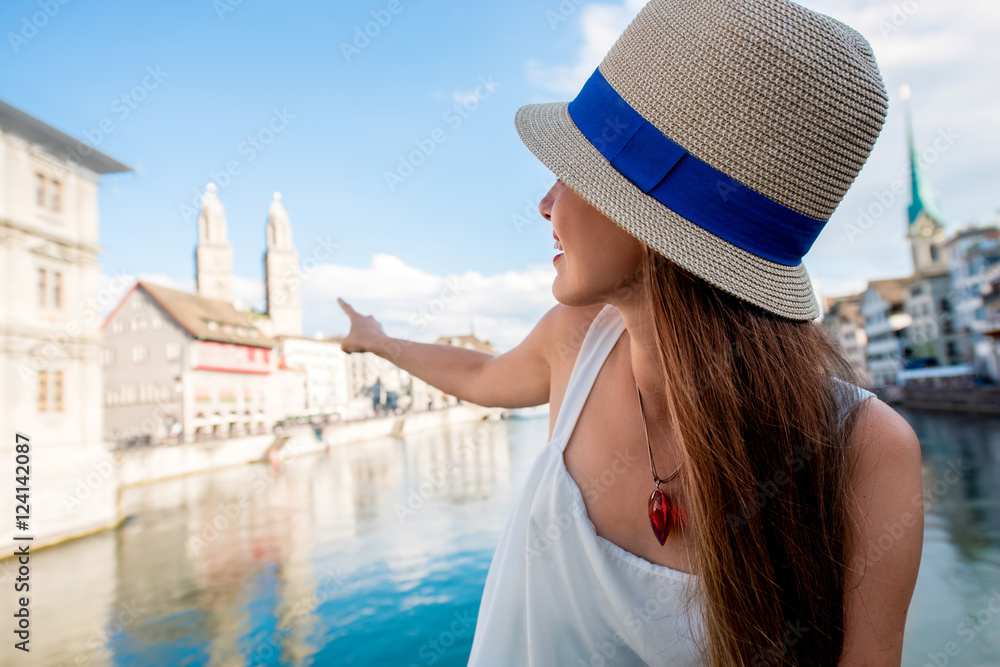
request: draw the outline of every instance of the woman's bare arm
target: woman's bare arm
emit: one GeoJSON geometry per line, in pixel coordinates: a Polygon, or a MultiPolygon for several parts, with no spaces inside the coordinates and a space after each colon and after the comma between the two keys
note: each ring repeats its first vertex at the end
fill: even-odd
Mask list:
{"type": "Polygon", "coordinates": [[[844,650],[840,664],[846,666],[888,667],[900,665],[907,612],[915,586],[921,557],[924,524],[920,444],[910,425],[894,410],[876,398],[869,398],[862,406],[851,443],[854,466],[851,472],[852,501],[849,528],[855,547],[847,573],[845,590],[846,606],[844,650]]]}
{"type": "Polygon", "coordinates": [[[558,304],[546,313],[522,342],[505,354],[495,355],[450,345],[413,342],[387,336],[373,316],[362,316],[341,299],[337,300],[351,319],[351,331],[341,342],[342,349],[347,353],[370,351],[444,392],[467,402],[486,407],[514,408],[541,405],[549,401],[551,375],[550,354],[567,319],[572,316],[566,311],[569,307],[558,304]]]}

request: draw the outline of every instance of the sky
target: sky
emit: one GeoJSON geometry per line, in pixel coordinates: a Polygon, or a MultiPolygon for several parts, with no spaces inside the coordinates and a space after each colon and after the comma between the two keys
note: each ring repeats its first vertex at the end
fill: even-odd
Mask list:
{"type": "MultiPolygon", "coordinates": [[[[551,226],[537,213],[537,204],[556,178],[520,141],[513,125],[514,112],[525,103],[571,100],[644,1],[512,0],[503,3],[397,0],[326,2],[243,0],[178,0],[163,4],[105,0],[7,0],[0,5],[0,99],[134,168],[132,173],[102,176],[99,189],[101,264],[106,283],[118,275],[193,291],[198,199],[211,180],[226,210],[239,299],[262,308],[266,214],[274,192],[281,191],[300,258],[306,333],[346,334],[350,323],[336,302],[338,296],[381,321],[388,334],[421,341],[472,331],[504,352],[519,343],[554,303],[551,226]]],[[[915,135],[949,231],[997,222],[1000,200],[1000,7],[994,0],[907,0],[902,2],[809,0],[801,4],[846,22],[869,38],[890,95],[889,117],[865,168],[804,260],[823,297],[862,291],[867,280],[906,276],[913,268],[905,235],[909,177],[902,84],[909,84],[915,135]],[[886,211],[859,225],[859,214],[880,202],[886,211]],[[897,181],[907,186],[902,197],[891,192],[897,181]]]]}

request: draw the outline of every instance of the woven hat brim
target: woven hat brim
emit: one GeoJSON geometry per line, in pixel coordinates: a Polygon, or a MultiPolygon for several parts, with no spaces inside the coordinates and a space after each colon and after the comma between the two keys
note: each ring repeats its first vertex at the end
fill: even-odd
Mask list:
{"type": "Polygon", "coordinates": [[[517,110],[514,123],[520,138],[533,153],[569,187],[625,230],[683,268],[726,292],[781,316],[796,320],[811,320],[820,314],[810,278],[803,263],[796,266],[783,265],[759,257],[717,236],[686,219],[645,193],[614,168],[577,128],[568,112],[568,102],[527,104],[517,110]]]}

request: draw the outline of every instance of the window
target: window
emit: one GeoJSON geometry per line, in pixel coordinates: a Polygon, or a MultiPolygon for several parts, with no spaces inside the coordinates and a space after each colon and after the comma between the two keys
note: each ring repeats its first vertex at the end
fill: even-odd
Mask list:
{"type": "Polygon", "coordinates": [[[61,272],[54,272],[53,277],[53,304],[55,308],[62,308],[62,287],[61,272]]]}
{"type": "Polygon", "coordinates": [[[54,410],[58,412],[63,412],[63,371],[55,371],[53,379],[54,386],[53,387],[53,396],[54,410]]]}
{"type": "Polygon", "coordinates": [[[937,262],[939,255],[939,250],[937,245],[930,245],[930,255],[932,262],[937,262]]]}
{"type": "Polygon", "coordinates": [[[102,364],[105,366],[109,366],[113,364],[114,360],[114,350],[105,347],[102,351],[102,364]]]}
{"type": "Polygon", "coordinates": [[[37,399],[39,412],[46,412],[48,409],[48,375],[47,371],[39,371],[38,378],[38,394],[37,399]]]}
{"type": "Polygon", "coordinates": [[[40,173],[36,173],[36,205],[44,208],[46,199],[45,196],[45,186],[46,180],[44,175],[40,173]]]}
{"type": "Polygon", "coordinates": [[[61,183],[57,179],[49,182],[49,199],[48,206],[50,210],[57,212],[61,210],[61,183]]]}
{"type": "Polygon", "coordinates": [[[112,329],[113,333],[122,333],[125,329],[125,324],[124,320],[116,319],[112,324],[112,329]]]}
{"type": "Polygon", "coordinates": [[[140,363],[144,362],[148,360],[148,347],[145,345],[137,345],[133,346],[132,353],[132,358],[135,363],[140,363]]]}
{"type": "Polygon", "coordinates": [[[47,270],[41,267],[38,271],[38,291],[39,305],[43,307],[46,306],[47,298],[46,300],[47,288],[47,270]]]}
{"type": "Polygon", "coordinates": [[[180,359],[181,351],[180,344],[174,343],[169,343],[166,348],[166,357],[168,361],[174,361],[180,359]]]}
{"type": "Polygon", "coordinates": [[[44,174],[40,172],[36,174],[35,182],[36,186],[36,205],[41,208],[47,209],[56,212],[60,211],[62,202],[61,194],[61,182],[57,180],[49,178],[44,174]]]}
{"type": "Polygon", "coordinates": [[[141,317],[136,320],[136,330],[141,332],[146,331],[149,327],[149,323],[147,319],[141,317]]]}
{"type": "Polygon", "coordinates": [[[162,328],[163,320],[161,316],[155,314],[151,316],[151,325],[154,330],[162,328]]]}
{"type": "Polygon", "coordinates": [[[141,293],[137,292],[133,295],[132,302],[132,310],[139,310],[145,307],[145,298],[141,293]]]}

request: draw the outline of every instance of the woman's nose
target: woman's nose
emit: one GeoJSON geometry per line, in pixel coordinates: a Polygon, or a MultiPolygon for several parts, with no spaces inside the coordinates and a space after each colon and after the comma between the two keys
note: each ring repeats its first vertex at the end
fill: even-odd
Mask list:
{"type": "Polygon", "coordinates": [[[538,209],[540,213],[547,221],[551,221],[551,210],[560,190],[560,188],[564,186],[561,180],[557,180],[540,202],[538,209]]]}

